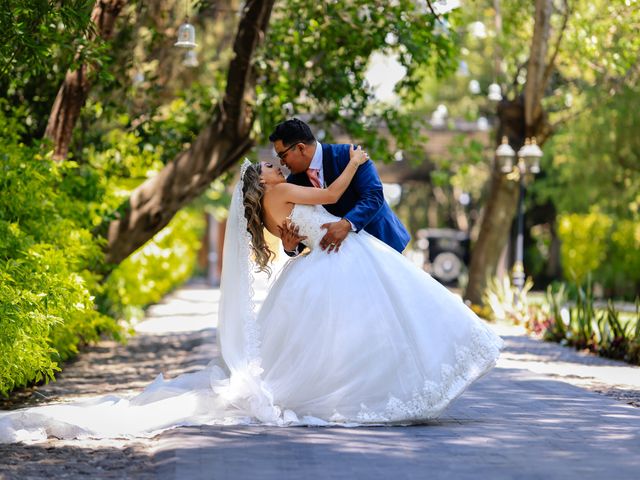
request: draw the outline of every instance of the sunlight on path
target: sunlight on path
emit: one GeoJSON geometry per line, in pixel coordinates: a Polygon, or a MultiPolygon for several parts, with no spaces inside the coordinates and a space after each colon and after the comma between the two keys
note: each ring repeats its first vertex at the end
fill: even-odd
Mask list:
{"type": "MultiPolygon", "coordinates": [[[[221,293],[219,288],[210,287],[203,283],[193,283],[187,288],[178,289],[164,298],[161,303],[152,306],[146,311],[145,319],[135,326],[136,332],[150,334],[161,334],[184,332],[190,332],[217,327],[218,306],[221,293]]],[[[276,279],[278,274],[286,262],[287,258],[280,258],[273,266],[273,273],[270,280],[265,274],[257,274],[254,284],[255,300],[258,308],[266,296],[269,284],[276,279]]]]}
{"type": "Polygon", "coordinates": [[[528,336],[523,327],[503,324],[491,324],[492,328],[506,340],[506,349],[502,354],[498,363],[498,368],[510,368],[525,369],[540,376],[540,378],[549,377],[592,390],[600,391],[608,387],[633,392],[640,400],[640,367],[623,362],[600,357],[586,352],[582,352],[550,342],[542,342],[528,336]]]}

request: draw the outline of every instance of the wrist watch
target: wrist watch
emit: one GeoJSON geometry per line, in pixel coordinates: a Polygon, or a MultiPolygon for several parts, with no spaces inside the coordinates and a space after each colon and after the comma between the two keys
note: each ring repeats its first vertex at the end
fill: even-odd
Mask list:
{"type": "Polygon", "coordinates": [[[300,243],[299,243],[295,249],[296,250],[290,251],[284,249],[284,251],[288,256],[293,257],[297,256],[298,255],[303,251],[305,247],[304,244],[300,243]]]}

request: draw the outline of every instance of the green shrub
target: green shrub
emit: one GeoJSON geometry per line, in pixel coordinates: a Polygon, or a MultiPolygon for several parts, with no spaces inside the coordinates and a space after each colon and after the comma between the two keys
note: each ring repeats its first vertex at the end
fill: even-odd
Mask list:
{"type": "Polygon", "coordinates": [[[0,394],[5,394],[18,387],[53,378],[61,362],[75,355],[82,344],[99,340],[101,333],[122,339],[123,327],[116,320],[138,316],[143,307],[154,302],[189,278],[194,270],[204,226],[202,209],[191,208],[181,212],[149,242],[121,264],[106,281],[93,272],[101,271],[103,242],[92,237],[91,231],[112,214],[133,189],[163,165],[164,148],[144,141],[140,133],[114,128],[86,149],[81,163],[70,161],[55,163],[47,158],[46,147],[30,147],[19,142],[24,129],[24,113],[0,104],[0,394]]]}
{"type": "Polygon", "coordinates": [[[640,285],[640,222],[628,220],[619,220],[593,210],[590,214],[572,214],[559,216],[558,232],[562,243],[561,250],[563,267],[567,278],[579,285],[584,285],[589,275],[599,284],[603,286],[609,296],[615,295],[633,299],[640,285]]]}
{"type": "Polygon", "coordinates": [[[111,315],[129,320],[141,317],[143,307],[158,302],[165,294],[182,284],[192,276],[196,265],[205,223],[202,210],[189,208],[180,211],[164,229],[154,236],[154,238],[121,263],[111,274],[105,284],[104,293],[104,306],[111,315]]]}
{"type": "Polygon", "coordinates": [[[517,287],[513,285],[509,277],[505,276],[502,280],[496,277],[489,279],[486,289],[483,296],[483,303],[489,307],[491,312],[490,315],[492,320],[503,321],[507,321],[516,324],[526,324],[530,314],[531,306],[527,295],[533,286],[532,280],[528,277],[521,291],[517,287]]]}
{"type": "Polygon", "coordinates": [[[529,280],[521,292],[513,286],[508,277],[501,281],[495,278],[490,281],[484,297],[484,302],[490,309],[492,319],[505,321],[526,327],[527,331],[547,341],[553,341],[580,349],[587,349],[600,355],[633,363],[640,364],[640,297],[636,297],[635,313],[624,319],[622,315],[614,306],[610,299],[606,309],[597,308],[589,276],[586,286],[559,284],[553,284],[548,287],[544,301],[540,303],[534,303],[528,294],[532,284],[529,280]]]}
{"type": "Polygon", "coordinates": [[[606,260],[595,275],[601,274],[604,284],[613,292],[619,295],[631,298],[640,290],[640,223],[629,220],[621,220],[616,222],[610,238],[609,247],[606,260]]]}
{"type": "MultiPolygon", "coordinates": [[[[98,187],[104,193],[96,200],[87,199],[86,207],[93,226],[97,226],[114,213],[135,188],[162,169],[165,163],[173,158],[193,136],[192,129],[196,121],[193,111],[187,107],[184,99],[177,99],[153,113],[152,118],[132,129],[128,115],[120,113],[109,121],[100,102],[90,103],[85,110],[92,120],[105,125],[87,143],[82,153],[84,161],[88,167],[84,177],[97,176],[98,187]]],[[[186,281],[193,273],[204,227],[202,208],[198,209],[191,207],[179,212],[163,230],[118,266],[105,281],[98,296],[98,303],[100,310],[118,319],[130,320],[138,318],[143,314],[143,307],[158,301],[167,293],[186,281]]]]}
{"type": "Polygon", "coordinates": [[[96,339],[99,331],[119,332],[116,323],[95,310],[91,290],[96,284],[96,280],[87,270],[101,260],[101,249],[88,230],[76,220],[77,212],[83,208],[77,201],[65,192],[63,174],[66,165],[57,165],[43,156],[38,148],[25,146],[17,140],[22,127],[17,119],[8,118],[0,112],[0,393],[5,394],[17,387],[52,377],[59,368],[58,363],[76,353],[80,343],[96,339]]]}
{"type": "Polygon", "coordinates": [[[562,242],[561,249],[562,262],[565,275],[577,284],[583,284],[587,278],[588,274],[597,270],[605,259],[607,254],[607,241],[609,237],[612,224],[612,220],[606,215],[595,211],[588,214],[570,214],[558,216],[558,233],[562,242]]]}
{"type": "Polygon", "coordinates": [[[568,288],[563,284],[548,287],[545,303],[539,308],[543,314],[531,319],[527,326],[528,330],[549,341],[555,341],[581,349],[587,349],[602,356],[622,360],[640,365],[640,298],[636,297],[636,313],[624,321],[620,312],[614,307],[613,302],[609,300],[606,309],[597,308],[589,280],[585,287],[577,286],[568,288]],[[574,299],[570,297],[569,291],[575,291],[574,299]]]}

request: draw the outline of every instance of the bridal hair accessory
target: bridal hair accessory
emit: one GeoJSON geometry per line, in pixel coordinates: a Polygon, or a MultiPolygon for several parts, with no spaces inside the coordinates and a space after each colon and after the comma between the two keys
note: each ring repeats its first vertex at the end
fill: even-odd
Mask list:
{"type": "Polygon", "coordinates": [[[246,172],[246,171],[252,164],[252,163],[249,159],[245,157],[240,169],[240,177],[241,181],[244,181],[244,176],[246,172]]]}

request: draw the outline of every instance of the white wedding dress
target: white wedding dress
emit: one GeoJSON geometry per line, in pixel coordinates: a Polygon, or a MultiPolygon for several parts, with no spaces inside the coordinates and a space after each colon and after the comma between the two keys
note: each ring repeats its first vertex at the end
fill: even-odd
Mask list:
{"type": "MultiPolygon", "coordinates": [[[[317,247],[323,235],[322,224],[336,220],[323,207],[297,205],[290,216],[306,239],[311,253],[289,260],[278,276],[257,315],[251,310],[251,272],[243,264],[228,270],[223,282],[219,335],[224,363],[215,361],[201,371],[165,381],[161,375],[142,392],[131,399],[108,396],[81,403],[44,406],[4,413],[0,418],[0,442],[37,441],[53,436],[60,438],[148,436],[179,425],[226,424],[315,425],[409,424],[437,417],[464,389],[494,366],[503,342],[462,301],[400,254],[366,232],[350,233],[337,253],[328,254],[317,247]],[[243,276],[250,277],[243,288],[243,276]]],[[[233,242],[225,243],[225,262],[247,252],[241,241],[239,252],[233,242]]]]}

